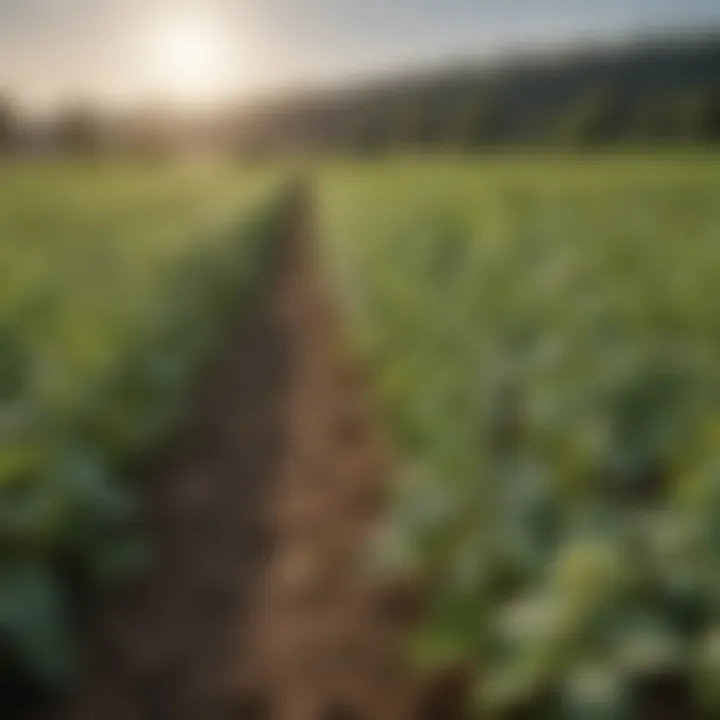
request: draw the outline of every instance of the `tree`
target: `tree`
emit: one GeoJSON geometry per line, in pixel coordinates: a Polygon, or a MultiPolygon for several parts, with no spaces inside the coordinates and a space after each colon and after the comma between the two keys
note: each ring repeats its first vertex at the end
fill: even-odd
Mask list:
{"type": "Polygon", "coordinates": [[[98,118],[91,108],[84,104],[78,103],[66,107],[60,114],[56,122],[57,135],[62,150],[72,155],[85,156],[95,155],[100,150],[101,142],[101,133],[98,118]]]}
{"type": "Polygon", "coordinates": [[[616,105],[612,93],[604,88],[588,92],[570,106],[569,110],[561,113],[551,133],[551,139],[563,144],[570,144],[576,146],[591,146],[603,144],[611,141],[616,133],[615,121],[616,111],[616,105]]]}
{"type": "Polygon", "coordinates": [[[720,92],[714,88],[701,88],[687,93],[681,102],[677,112],[677,127],[680,138],[697,142],[720,141],[720,92]]]}
{"type": "Polygon", "coordinates": [[[15,142],[16,136],[16,119],[14,106],[10,98],[6,95],[0,93],[0,154],[7,154],[12,148],[15,142]]]}
{"type": "Polygon", "coordinates": [[[487,91],[474,97],[466,107],[462,120],[464,127],[465,144],[471,147],[483,147],[496,144],[502,140],[502,122],[499,104],[491,92],[487,91]]]}

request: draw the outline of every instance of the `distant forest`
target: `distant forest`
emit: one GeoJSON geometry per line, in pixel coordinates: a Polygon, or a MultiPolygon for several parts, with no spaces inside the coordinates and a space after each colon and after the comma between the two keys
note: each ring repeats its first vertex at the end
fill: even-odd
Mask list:
{"type": "Polygon", "coordinates": [[[31,132],[21,122],[11,97],[0,102],[0,150],[11,151],[19,147],[87,154],[115,150],[154,156],[202,143],[242,157],[253,158],[293,151],[372,153],[398,149],[480,150],[523,146],[555,146],[586,147],[616,145],[702,144],[720,141],[720,33],[705,37],[644,40],[610,46],[547,51],[506,57],[480,65],[470,64],[323,91],[299,91],[291,95],[247,102],[237,107],[195,117],[147,108],[121,120],[104,118],[92,107],[76,103],[31,132]]]}
{"type": "Polygon", "coordinates": [[[619,46],[511,57],[483,67],[457,67],[381,83],[283,100],[254,108],[241,123],[240,139],[246,150],[281,147],[370,151],[403,147],[485,148],[511,145],[558,145],[587,146],[622,143],[645,144],[720,141],[720,35],[702,39],[650,40],[619,46]]]}

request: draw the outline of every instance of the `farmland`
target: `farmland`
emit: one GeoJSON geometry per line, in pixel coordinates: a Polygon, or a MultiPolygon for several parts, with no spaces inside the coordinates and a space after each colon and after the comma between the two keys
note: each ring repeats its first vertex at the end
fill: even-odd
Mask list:
{"type": "Polygon", "coordinates": [[[409,655],[420,668],[460,668],[481,717],[639,717],[670,683],[703,703],[711,718],[720,701],[712,681],[720,670],[719,636],[720,485],[718,481],[720,312],[713,300],[720,278],[720,161],[713,155],[633,152],[579,156],[431,157],[319,162],[308,174],[309,191],[293,204],[277,171],[27,164],[0,170],[0,675],[18,664],[47,687],[75,682],[69,579],[98,584],[135,572],[159,544],[164,548],[136,602],[148,615],[126,613],[102,638],[98,673],[107,696],[89,689],[85,717],[132,718],[151,706],[164,717],[192,718],[215,701],[217,675],[236,670],[226,647],[238,622],[265,628],[243,662],[269,656],[261,691],[281,702],[336,702],[336,671],[350,672],[371,717],[417,717],[395,709],[406,684],[377,677],[397,670],[392,642],[400,624],[366,617],[363,602],[373,595],[358,578],[367,536],[377,571],[429,589],[423,618],[410,638],[409,655]],[[144,493],[149,461],[187,425],[192,439],[173,453],[158,494],[144,493]],[[150,502],[155,536],[144,544],[133,519],[150,502]],[[208,391],[196,386],[212,358],[223,359],[208,391]],[[378,431],[391,441],[393,464],[368,439],[378,431]],[[119,638],[123,663],[103,665],[104,650],[119,638]],[[339,662],[347,633],[357,640],[352,661],[339,662]],[[305,676],[325,667],[317,687],[305,676]],[[267,524],[275,541],[267,556],[267,524]]]}
{"type": "Polygon", "coordinates": [[[184,404],[202,365],[222,345],[225,325],[261,277],[269,254],[266,241],[276,183],[271,177],[239,177],[236,171],[192,168],[188,170],[57,164],[4,167],[0,173],[0,612],[4,670],[18,666],[50,685],[65,682],[72,672],[73,658],[66,580],[68,576],[105,581],[129,570],[145,552],[130,529],[140,465],[182,422],[184,404]]]}
{"type": "Polygon", "coordinates": [[[404,463],[377,553],[383,563],[433,581],[427,624],[413,643],[416,658],[425,664],[474,667],[471,683],[476,706],[492,714],[525,707],[552,717],[637,717],[659,677],[690,682],[693,694],[711,705],[718,700],[708,679],[717,675],[719,489],[717,476],[718,310],[713,298],[720,278],[720,167],[716,160],[699,157],[617,156],[467,162],[436,159],[329,168],[321,182],[321,223],[328,268],[343,303],[356,348],[372,370],[378,401],[404,463]]]}

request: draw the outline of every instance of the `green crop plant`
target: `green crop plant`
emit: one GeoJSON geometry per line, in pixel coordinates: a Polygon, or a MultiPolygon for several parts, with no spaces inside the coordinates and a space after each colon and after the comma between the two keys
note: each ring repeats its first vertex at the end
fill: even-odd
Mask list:
{"type": "Polygon", "coordinates": [[[432,589],[425,625],[412,645],[417,660],[434,665],[462,665],[474,674],[473,696],[481,717],[507,717],[523,708],[533,717],[604,718],[639,717],[645,689],[674,678],[712,714],[720,701],[711,679],[719,672],[720,594],[720,317],[720,163],[716,157],[617,155],[587,157],[522,157],[488,160],[418,159],[328,166],[320,173],[320,210],[326,263],[349,320],[351,338],[372,369],[379,405],[405,464],[378,543],[379,560],[422,575],[432,589]]]}
{"type": "Polygon", "coordinates": [[[237,316],[249,291],[262,280],[272,247],[273,225],[282,213],[280,185],[272,175],[250,177],[233,169],[177,168],[20,164],[0,169],[0,675],[23,673],[51,686],[67,682],[76,666],[67,576],[87,582],[108,581],[140,562],[145,548],[133,529],[133,512],[147,454],[179,428],[193,383],[206,360],[219,348],[231,318],[237,316]]]}

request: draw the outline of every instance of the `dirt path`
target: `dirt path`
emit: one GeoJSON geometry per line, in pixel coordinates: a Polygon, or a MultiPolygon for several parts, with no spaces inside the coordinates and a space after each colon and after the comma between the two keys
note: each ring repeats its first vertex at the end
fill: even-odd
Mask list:
{"type": "Polygon", "coordinates": [[[196,408],[194,424],[181,448],[153,482],[148,501],[148,523],[156,554],[146,574],[121,593],[101,600],[89,623],[91,670],[63,720],[394,720],[456,716],[446,704],[437,707],[426,688],[404,668],[400,648],[413,614],[412,594],[375,588],[363,571],[364,542],[373,525],[388,477],[389,460],[365,402],[362,378],[344,356],[338,322],[321,282],[308,237],[307,213],[299,208],[286,235],[274,276],[236,332],[230,349],[216,369],[196,408]]]}

